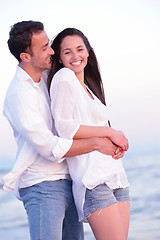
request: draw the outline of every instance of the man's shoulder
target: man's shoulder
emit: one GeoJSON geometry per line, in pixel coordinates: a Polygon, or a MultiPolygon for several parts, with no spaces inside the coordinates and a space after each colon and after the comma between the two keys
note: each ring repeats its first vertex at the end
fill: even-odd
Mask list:
{"type": "Polygon", "coordinates": [[[4,104],[10,104],[14,105],[14,103],[18,103],[18,101],[24,102],[29,101],[35,99],[37,99],[38,91],[37,93],[37,88],[33,86],[31,80],[25,81],[22,80],[17,77],[17,75],[15,75],[8,88],[6,94],[4,102],[4,104]]]}

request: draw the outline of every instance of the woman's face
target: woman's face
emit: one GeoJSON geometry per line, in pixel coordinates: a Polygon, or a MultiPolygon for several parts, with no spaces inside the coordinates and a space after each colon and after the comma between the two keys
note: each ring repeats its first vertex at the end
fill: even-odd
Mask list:
{"type": "Polygon", "coordinates": [[[72,35],[74,36],[68,36],[63,39],[60,46],[60,61],[63,65],[63,66],[68,68],[75,72],[76,76],[77,75],[81,73],[84,72],[84,69],[87,64],[87,59],[89,55],[86,47],[81,37],[77,35],[72,35]]]}

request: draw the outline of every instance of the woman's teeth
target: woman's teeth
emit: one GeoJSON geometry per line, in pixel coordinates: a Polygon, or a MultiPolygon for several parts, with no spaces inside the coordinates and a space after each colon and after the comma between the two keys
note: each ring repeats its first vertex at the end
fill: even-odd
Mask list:
{"type": "Polygon", "coordinates": [[[81,61],[79,61],[77,62],[70,63],[73,65],[77,65],[76,66],[81,64],[81,61]]]}

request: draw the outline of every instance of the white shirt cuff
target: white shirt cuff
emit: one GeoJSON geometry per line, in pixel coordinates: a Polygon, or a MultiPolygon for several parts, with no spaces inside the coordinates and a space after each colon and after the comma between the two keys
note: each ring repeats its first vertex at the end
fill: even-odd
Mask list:
{"type": "Polygon", "coordinates": [[[73,142],[72,138],[71,140],[63,138],[58,138],[58,139],[57,143],[52,151],[53,154],[56,161],[56,162],[60,163],[61,162],[65,159],[64,156],[69,150],[73,142]]]}

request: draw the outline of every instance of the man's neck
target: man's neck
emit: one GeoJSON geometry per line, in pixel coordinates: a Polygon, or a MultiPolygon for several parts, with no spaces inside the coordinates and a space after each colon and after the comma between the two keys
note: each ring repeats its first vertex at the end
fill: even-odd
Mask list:
{"type": "Polygon", "coordinates": [[[42,71],[38,70],[36,72],[36,68],[35,70],[32,66],[24,64],[22,61],[20,64],[19,62],[19,67],[20,67],[31,77],[33,81],[37,83],[38,82],[40,82],[41,76],[42,75],[42,71]]]}

